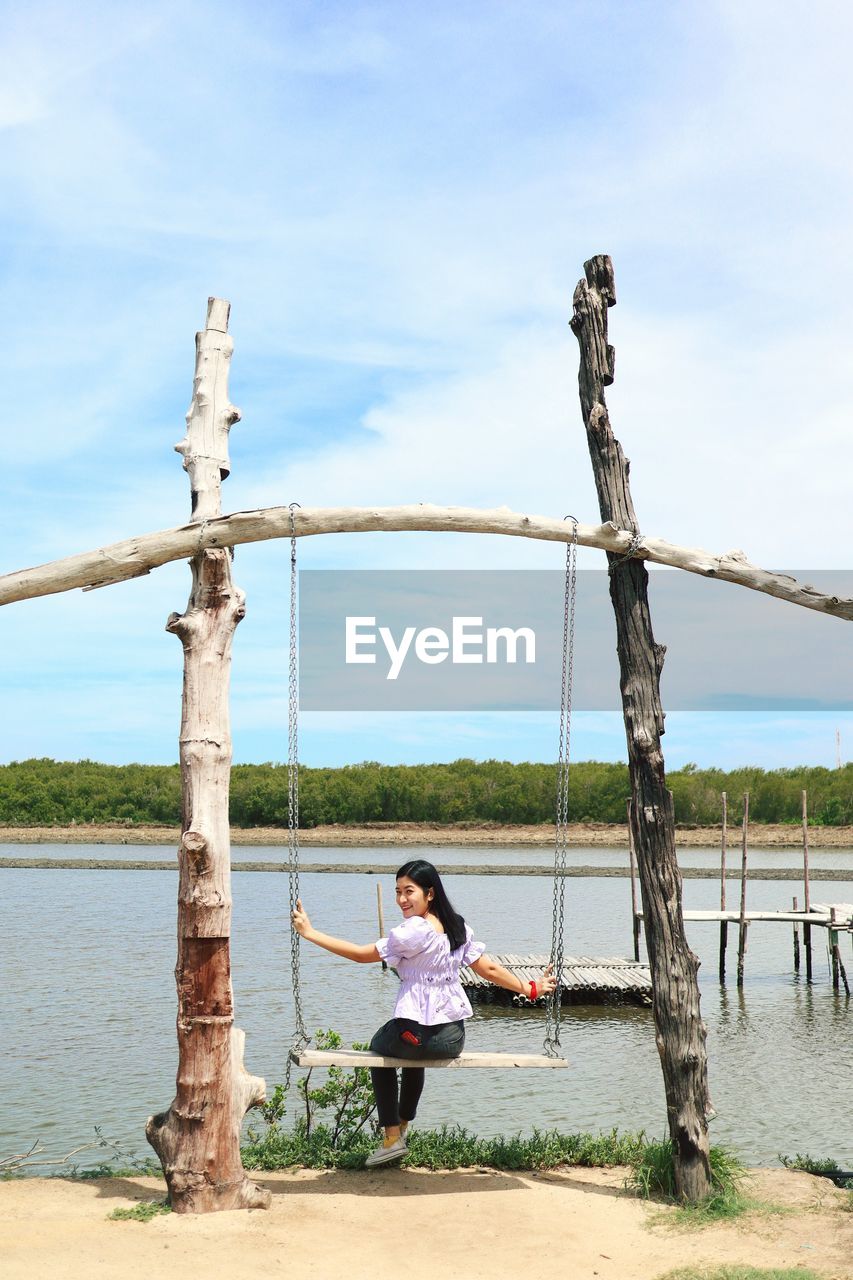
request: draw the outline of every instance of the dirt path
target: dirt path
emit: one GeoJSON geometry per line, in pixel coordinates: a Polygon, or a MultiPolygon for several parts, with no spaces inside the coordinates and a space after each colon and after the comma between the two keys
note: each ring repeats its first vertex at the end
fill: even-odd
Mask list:
{"type": "Polygon", "coordinates": [[[751,1178],[751,1192],[783,1211],[754,1213],[735,1223],[686,1232],[664,1225],[673,1212],[637,1201],[622,1190],[623,1170],[576,1170],[535,1175],[468,1170],[451,1173],[386,1170],[373,1173],[278,1173],[260,1179],[274,1192],[271,1210],[196,1216],[163,1215],[147,1223],[108,1220],[112,1209],[163,1196],[163,1184],[152,1179],[81,1181],[26,1179],[0,1184],[0,1250],[4,1280],[185,1280],[189,1275],[238,1280],[275,1276],[327,1280],[434,1280],[438,1276],[477,1280],[554,1280],[555,1275],[577,1279],[650,1280],[679,1265],[744,1264],[767,1267],[807,1266],[833,1280],[853,1278],[853,1214],[845,1209],[849,1197],[821,1179],[785,1171],[759,1171],[751,1178]]]}

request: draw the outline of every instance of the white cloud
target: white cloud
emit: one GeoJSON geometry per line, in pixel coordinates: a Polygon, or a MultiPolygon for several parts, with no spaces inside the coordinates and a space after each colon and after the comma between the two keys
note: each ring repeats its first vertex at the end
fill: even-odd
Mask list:
{"type": "MultiPolygon", "coordinates": [[[[434,501],[596,517],[596,504],[575,386],[576,344],[567,329],[572,288],[590,251],[613,253],[620,299],[611,319],[618,379],[608,395],[615,430],[633,463],[632,485],[643,530],[721,552],[740,545],[757,562],[792,568],[846,567],[846,469],[853,395],[848,351],[853,323],[852,259],[846,250],[853,184],[844,156],[853,99],[845,64],[853,20],[846,4],[718,3],[682,7],[542,5],[532,17],[510,6],[438,4],[402,15],[395,5],[253,6],[40,6],[4,16],[0,114],[7,256],[0,294],[6,330],[4,560],[9,568],[184,520],[188,486],[170,446],[179,438],[191,384],[192,338],[210,292],[233,300],[235,398],[245,411],[224,496],[226,510],[289,501],[334,505],[434,501]],[[607,65],[580,54],[604,46],[607,65]]],[[[544,567],[559,562],[559,548],[488,538],[368,535],[316,540],[299,548],[305,565],[544,567]]],[[[83,637],[97,617],[102,637],[127,649],[128,669],[145,664],[149,599],[119,607],[115,591],[101,592],[78,617],[54,601],[55,617],[83,637]]],[[[238,553],[237,580],[248,587],[259,636],[279,625],[284,548],[260,547],[238,553]]],[[[120,590],[156,594],[157,610],[182,606],[183,578],[120,590]]],[[[26,626],[6,632],[26,671],[26,626]]],[[[99,703],[109,725],[116,699],[99,703]]]]}

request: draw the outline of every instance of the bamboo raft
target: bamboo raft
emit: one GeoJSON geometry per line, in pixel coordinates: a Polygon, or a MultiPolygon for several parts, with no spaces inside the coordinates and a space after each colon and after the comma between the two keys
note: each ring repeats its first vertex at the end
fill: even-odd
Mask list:
{"type": "MultiPolygon", "coordinates": [[[[561,1004],[604,1004],[623,1003],[647,1006],[651,1003],[652,993],[650,969],[648,965],[620,957],[563,956],[561,1004]]],[[[466,966],[459,972],[462,985],[472,1002],[524,1006],[530,1006],[531,1002],[523,996],[506,991],[489,983],[466,966]]],[[[491,957],[525,982],[538,979],[550,959],[544,955],[494,954],[490,952],[491,957]]]]}

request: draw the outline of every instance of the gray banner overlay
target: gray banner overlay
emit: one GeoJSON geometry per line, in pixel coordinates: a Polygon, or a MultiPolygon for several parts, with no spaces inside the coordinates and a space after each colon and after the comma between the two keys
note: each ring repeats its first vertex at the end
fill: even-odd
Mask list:
{"type": "MultiPolygon", "coordinates": [[[[307,711],[532,711],[558,709],[560,694],[564,576],[560,571],[303,571],[299,573],[300,705],[307,711]]],[[[798,712],[853,709],[853,631],[849,624],[733,585],[678,572],[650,573],[650,604],[656,641],[667,646],[661,691],[665,710],[798,712]]],[[[578,710],[613,710],[621,707],[615,630],[606,571],[587,570],[578,572],[573,705],[578,710]]],[[[830,594],[853,595],[853,571],[800,571],[792,575],[830,594]]]]}

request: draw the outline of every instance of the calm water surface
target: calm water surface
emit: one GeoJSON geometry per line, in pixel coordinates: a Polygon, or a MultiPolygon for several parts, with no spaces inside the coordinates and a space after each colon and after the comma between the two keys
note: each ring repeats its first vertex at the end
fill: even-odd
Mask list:
{"type": "MultiPolygon", "coordinates": [[[[383,869],[396,867],[406,858],[423,857],[444,867],[463,865],[506,865],[553,866],[553,848],[520,846],[510,847],[441,847],[429,845],[395,848],[314,847],[305,845],[300,852],[304,863],[324,863],[368,865],[383,869]]],[[[128,844],[0,844],[0,858],[78,859],[161,862],[176,857],[175,847],[128,844]]],[[[576,847],[569,850],[569,865],[613,867],[628,865],[627,850],[618,848],[576,847]]],[[[791,868],[796,873],[802,871],[802,853],[798,850],[756,850],[749,850],[749,867],[791,868]]],[[[237,846],[232,847],[232,863],[237,866],[242,862],[268,862],[286,864],[288,857],[286,846],[237,846]]],[[[819,849],[810,851],[810,868],[853,870],[853,849],[819,849]]],[[[719,870],[720,848],[686,848],[678,851],[679,863],[685,867],[709,867],[719,870]]],[[[729,877],[738,878],[740,866],[740,847],[733,843],[728,850],[727,865],[729,877]]]]}
{"type": "MultiPolygon", "coordinates": [[[[173,1098],[176,1061],[174,980],[176,875],[172,872],[66,871],[2,871],[7,923],[3,933],[4,1051],[0,1065],[0,1155],[25,1148],[37,1137],[56,1156],[93,1136],[94,1125],[136,1154],[148,1154],[142,1130],[147,1114],[165,1108],[173,1098]]],[[[853,1016],[848,1002],[831,991],[823,931],[815,931],[816,980],[811,990],[791,972],[791,932],[782,925],[754,925],[750,934],[745,991],[716,982],[718,925],[688,925],[690,940],[701,959],[702,1009],[707,1025],[712,1095],[718,1113],[711,1139],[733,1145],[748,1162],[774,1163],[779,1152],[832,1155],[845,1167],[853,1167],[853,1127],[848,1106],[853,1016]]],[[[665,1131],[665,1109],[651,1013],[643,1009],[579,1008],[564,1011],[564,1049],[572,1064],[568,1072],[466,1072],[427,1086],[418,1119],[426,1126],[455,1121],[485,1135],[552,1126],[573,1129],[643,1128],[655,1136],[665,1131]]],[[[272,1084],[282,1078],[291,1029],[286,881],[280,874],[256,873],[234,878],[233,973],[238,1025],[247,1032],[246,1066],[272,1084]]],[[[449,870],[447,888],[478,934],[494,952],[548,951],[551,884],[546,878],[454,877],[449,870]]],[[[397,979],[373,966],[355,966],[312,947],[302,946],[306,1018],[311,1028],[333,1027],[350,1039],[366,1039],[392,1010],[397,979]]],[[[567,882],[567,952],[608,955],[630,952],[630,899],[628,881],[591,878],[567,882]]],[[[376,937],[375,877],[305,874],[301,893],[316,926],[363,942],[376,937]]],[[[537,1011],[480,1008],[469,1024],[467,1047],[482,1050],[537,1050],[542,1038],[542,1017],[537,1011]]],[[[547,858],[547,850],[429,849],[439,866],[547,858]]],[[[802,884],[792,882],[755,882],[749,903],[754,908],[785,909],[802,884]]],[[[396,860],[392,849],[305,850],[305,859],[390,863],[396,860]]],[[[64,857],[139,857],[143,849],[102,846],[48,846],[64,857]]],[[[713,881],[685,881],[685,907],[717,907],[719,888],[713,881]]],[[[822,882],[812,895],[822,901],[850,901],[851,883],[822,882]]],[[[392,879],[382,881],[389,926],[395,921],[392,879]]],[[[625,856],[601,849],[575,851],[581,861],[625,856]]],[[[44,856],[42,847],[13,847],[10,856],[44,856]]],[[[238,850],[255,861],[283,850],[238,850]]],[[[170,851],[146,846],[143,855],[163,859],[170,851]]],[[[784,852],[767,853],[772,865],[786,865],[784,852]]],[[[849,935],[843,942],[849,972],[853,971],[849,935]]],[[[824,850],[814,860],[853,857],[824,850]]]]}

